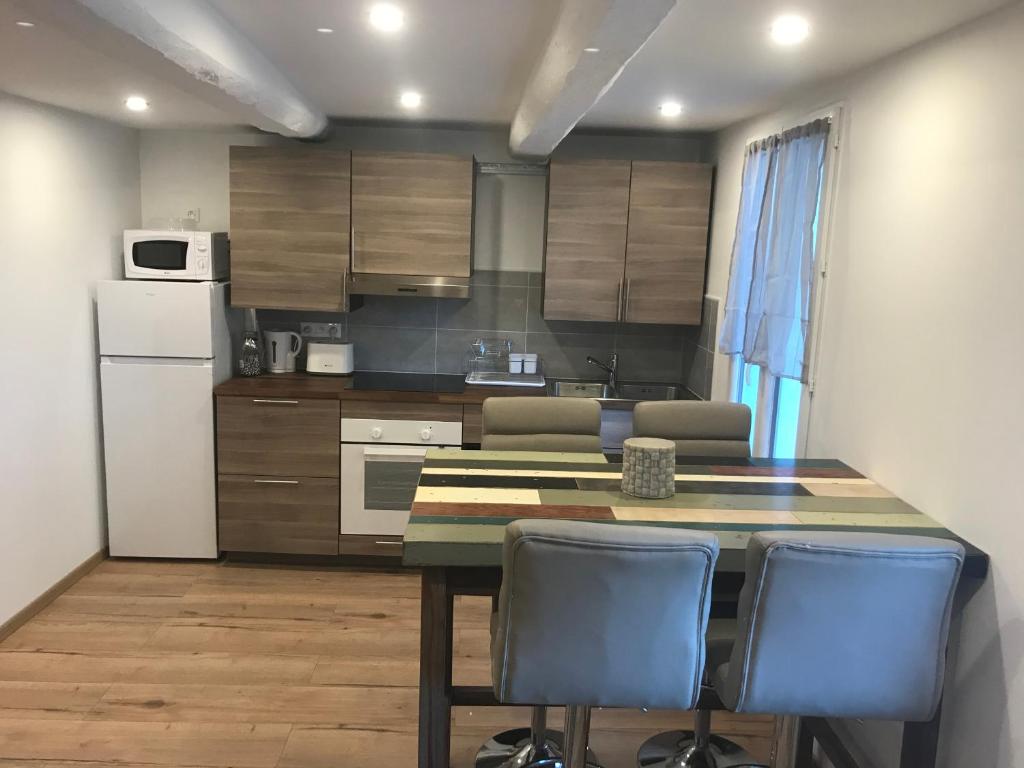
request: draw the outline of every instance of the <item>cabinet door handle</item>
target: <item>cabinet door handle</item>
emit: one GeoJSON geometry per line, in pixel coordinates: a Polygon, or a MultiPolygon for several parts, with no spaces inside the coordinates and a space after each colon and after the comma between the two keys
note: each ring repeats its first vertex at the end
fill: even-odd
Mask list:
{"type": "Polygon", "coordinates": [[[622,320],[622,305],[623,293],[622,289],[623,287],[621,278],[617,284],[616,314],[616,321],[622,320]]]}
{"type": "Polygon", "coordinates": [[[630,294],[631,279],[627,278],[626,282],[623,313],[622,316],[622,320],[628,322],[628,314],[630,294]]]}
{"type": "Polygon", "coordinates": [[[301,483],[297,480],[280,480],[258,479],[254,479],[253,482],[257,484],[270,484],[293,485],[298,485],[301,483]]]}
{"type": "Polygon", "coordinates": [[[379,540],[374,542],[377,545],[383,545],[400,546],[404,543],[401,541],[389,541],[379,540]]]}
{"type": "Polygon", "coordinates": [[[275,399],[263,399],[255,398],[251,401],[255,404],[268,405],[299,405],[299,400],[275,399]]]}

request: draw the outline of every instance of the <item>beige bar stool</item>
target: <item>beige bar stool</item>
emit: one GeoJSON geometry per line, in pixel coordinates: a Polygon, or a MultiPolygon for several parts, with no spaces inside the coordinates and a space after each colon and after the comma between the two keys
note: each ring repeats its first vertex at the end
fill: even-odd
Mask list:
{"type": "MultiPolygon", "coordinates": [[[[711,579],[719,549],[716,536],[700,531],[558,520],[521,520],[507,526],[503,552],[503,578],[492,633],[491,657],[494,694],[503,703],[566,707],[565,768],[582,768],[586,761],[591,706],[690,709],[697,703],[705,657],[705,633],[709,616],[711,579]]],[[[500,766],[560,766],[558,755],[531,762],[531,755],[522,751],[500,766]]]]}
{"type": "MultiPolygon", "coordinates": [[[[484,400],[483,408],[481,449],[486,450],[504,450],[576,452],[601,452],[600,427],[600,404],[588,399],[559,400],[537,397],[498,397],[484,400]]],[[[560,731],[548,729],[546,707],[536,706],[531,709],[531,724],[529,728],[518,728],[499,733],[486,742],[478,754],[477,768],[495,768],[499,766],[556,765],[560,759],[562,736],[560,731]]]]}
{"type": "Polygon", "coordinates": [[[633,435],[640,437],[654,437],[676,441],[677,455],[697,457],[726,457],[745,458],[750,456],[751,411],[745,404],[722,402],[687,401],[651,401],[638,403],[633,411],[633,435]]]}
{"type": "MultiPolygon", "coordinates": [[[[915,536],[851,532],[761,532],[753,535],[747,549],[746,580],[740,594],[738,632],[727,654],[710,651],[708,675],[723,705],[734,712],[814,717],[922,721],[932,719],[941,697],[948,633],[953,600],[965,553],[959,542],[915,536]]],[[[697,712],[695,732],[673,732],[653,737],[640,748],[638,766],[666,768],[723,768],[753,763],[733,742],[710,735],[710,710],[697,712]]]]}
{"type": "Polygon", "coordinates": [[[578,452],[601,452],[601,407],[597,401],[588,399],[531,397],[493,397],[484,401],[482,412],[482,432],[481,449],[496,450],[578,452]]]}

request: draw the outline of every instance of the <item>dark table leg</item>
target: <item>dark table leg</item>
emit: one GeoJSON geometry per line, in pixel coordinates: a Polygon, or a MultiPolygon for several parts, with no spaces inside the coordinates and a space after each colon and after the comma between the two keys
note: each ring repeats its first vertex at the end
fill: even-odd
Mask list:
{"type": "Polygon", "coordinates": [[[967,602],[980,586],[980,580],[961,578],[954,604],[949,630],[944,679],[945,683],[942,700],[933,718],[926,722],[904,722],[901,749],[900,768],[934,768],[937,764],[937,758],[943,703],[954,678],[956,661],[959,649],[963,610],[967,602]]]}
{"type": "Polygon", "coordinates": [[[453,598],[449,590],[447,568],[429,567],[422,570],[419,738],[419,768],[450,768],[452,646],[453,642],[453,598]]]}
{"type": "Polygon", "coordinates": [[[900,768],[934,768],[937,764],[937,755],[941,718],[941,706],[932,720],[925,722],[906,722],[903,729],[900,764],[900,768]]]}
{"type": "Polygon", "coordinates": [[[814,740],[809,725],[806,718],[798,718],[796,737],[794,748],[794,768],[814,768],[813,749],[814,740]]]}

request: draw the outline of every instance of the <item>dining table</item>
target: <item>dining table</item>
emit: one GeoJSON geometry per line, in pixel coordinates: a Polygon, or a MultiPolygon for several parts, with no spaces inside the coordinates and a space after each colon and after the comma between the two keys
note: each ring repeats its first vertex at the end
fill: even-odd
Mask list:
{"type": "MultiPolygon", "coordinates": [[[[495,599],[501,582],[502,547],[507,523],[521,519],[579,520],[621,525],[652,525],[711,531],[720,539],[720,553],[715,570],[711,609],[713,617],[735,618],[744,575],[746,543],[754,532],[772,530],[861,531],[907,534],[959,540],[967,553],[956,598],[950,645],[955,645],[960,610],[988,574],[987,554],[841,461],[830,459],[790,459],[677,457],[674,496],[662,499],[641,499],[621,491],[622,458],[613,454],[430,449],[425,458],[403,543],[403,565],[421,568],[421,633],[418,768],[449,768],[452,706],[499,706],[490,687],[452,685],[453,608],[456,595],[488,595],[495,599]]],[[[854,768],[858,765],[826,719],[802,717],[797,733],[796,766],[810,765],[812,743],[817,740],[837,768],[854,768]]],[[[932,720],[903,725],[900,768],[935,768],[942,706],[932,720]]],[[[715,707],[714,694],[706,690],[701,705],[715,707]]]]}

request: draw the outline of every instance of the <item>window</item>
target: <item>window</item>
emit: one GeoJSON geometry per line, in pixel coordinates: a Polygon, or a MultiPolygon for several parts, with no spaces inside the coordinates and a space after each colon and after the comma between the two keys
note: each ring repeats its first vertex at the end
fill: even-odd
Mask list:
{"type": "Polygon", "coordinates": [[[756,457],[795,458],[805,455],[806,421],[813,389],[813,365],[816,324],[810,321],[821,314],[824,272],[821,259],[829,209],[827,191],[833,187],[838,107],[826,117],[750,144],[744,170],[743,187],[734,245],[725,320],[719,344],[720,351],[733,355],[731,400],[747,404],[753,415],[751,450],[756,457]]]}

